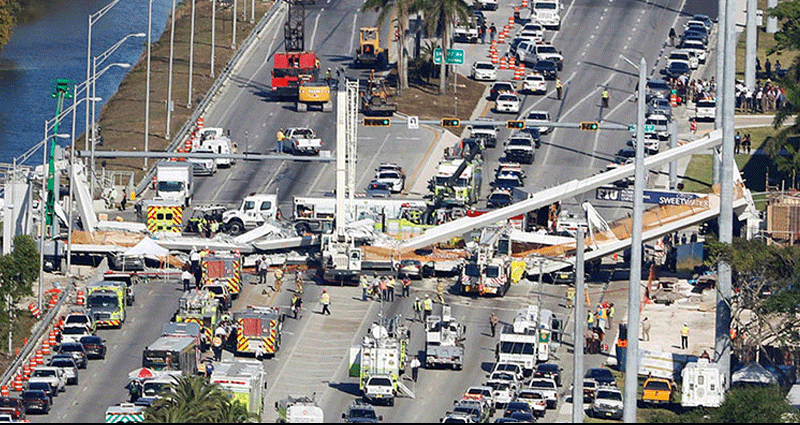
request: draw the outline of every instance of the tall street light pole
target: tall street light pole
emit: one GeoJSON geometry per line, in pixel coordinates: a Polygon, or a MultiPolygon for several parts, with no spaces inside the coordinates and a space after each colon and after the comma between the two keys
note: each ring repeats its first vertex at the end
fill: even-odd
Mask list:
{"type": "MultiPolygon", "coordinates": [[[[149,125],[150,93],[151,65],[151,48],[152,26],[152,6],[153,0],[148,0],[148,17],[147,40],[146,90],[145,99],[145,112],[144,135],[144,152],[148,152],[149,148],[149,133],[150,129],[149,125]]],[[[143,169],[147,170],[148,158],[145,156],[144,161],[143,169]]]]}
{"type": "MultiPolygon", "coordinates": [[[[633,199],[633,208],[631,230],[631,256],[629,280],[628,315],[628,344],[626,350],[625,375],[625,391],[623,400],[623,421],[629,423],[635,423],[636,419],[638,379],[638,345],[639,314],[641,290],[642,238],[643,216],[643,192],[645,183],[644,164],[644,134],[645,112],[646,106],[644,92],[640,90],[637,99],[637,113],[634,184],[633,199]]],[[[646,60],[641,58],[638,67],[623,55],[619,56],[639,71],[639,87],[646,87],[646,60]]]]}
{"type": "MultiPolygon", "coordinates": [[[[92,26],[121,0],[113,0],[112,2],[93,14],[90,14],[88,18],[87,56],[87,62],[86,81],[89,81],[91,77],[92,55],[92,26]]],[[[88,104],[87,104],[85,120],[85,147],[88,151],[89,145],[89,113],[88,104]]]]}
{"type": "MultiPolygon", "coordinates": [[[[92,58],[92,73],[91,80],[86,80],[91,82],[91,115],[92,128],[94,129],[96,117],[95,115],[96,109],[96,99],[98,99],[96,95],[96,69],[98,65],[102,65],[105,60],[112,54],[127,40],[132,37],[145,37],[145,33],[132,33],[124,37],[104,52],[92,58]]],[[[91,137],[92,144],[96,144],[96,132],[93,130],[91,137]]],[[[87,89],[87,95],[89,92],[87,89]]]]}
{"type": "MultiPolygon", "coordinates": [[[[89,180],[90,180],[90,193],[93,198],[94,193],[95,181],[94,175],[95,171],[94,153],[95,151],[95,141],[92,137],[90,153],[91,152],[89,180]]],[[[131,65],[127,63],[112,63],[99,72],[93,74],[92,80],[90,82],[94,88],[96,80],[112,67],[129,68],[131,65]]],[[[90,100],[93,104],[102,98],[92,96],[90,100]]],[[[92,118],[94,123],[94,115],[92,118]]]]}
{"type": "Polygon", "coordinates": [[[188,83],[188,95],[187,108],[192,108],[192,84],[193,62],[194,38],[195,11],[195,0],[192,0],[191,28],[190,35],[190,50],[189,54],[188,83]]]}
{"type": "MultiPolygon", "coordinates": [[[[735,98],[734,94],[736,38],[734,16],[735,0],[727,0],[724,27],[717,33],[725,40],[725,51],[731,53],[717,59],[724,61],[723,70],[723,78],[718,84],[718,92],[722,100],[722,131],[723,135],[720,184],[719,241],[731,245],[733,236],[733,190],[734,156],[734,120],[735,98]]],[[[723,374],[723,388],[730,388],[731,341],[730,336],[732,284],[732,271],[730,262],[722,260],[718,265],[718,288],[716,300],[716,315],[714,359],[723,374]]]]}
{"type": "MultiPolygon", "coordinates": [[[[176,0],[172,0],[171,24],[170,45],[169,70],[168,81],[168,95],[166,109],[167,109],[166,128],[165,137],[168,141],[171,136],[170,124],[172,108],[173,108],[172,93],[173,64],[174,44],[175,14],[176,0]]],[[[213,60],[213,53],[212,55],[212,62],[213,60]]]]}
{"type": "Polygon", "coordinates": [[[210,70],[210,76],[214,78],[215,72],[215,21],[216,23],[215,13],[216,9],[215,0],[212,0],[212,5],[211,40],[211,47],[210,70]]]}
{"type": "Polygon", "coordinates": [[[573,423],[581,423],[584,421],[583,398],[583,380],[584,366],[583,339],[586,323],[586,316],[582,297],[584,293],[584,239],[583,228],[577,225],[576,244],[575,285],[575,299],[572,300],[574,307],[573,379],[572,402],[573,407],[571,419],[573,423]]]}
{"type": "Polygon", "coordinates": [[[238,0],[233,0],[233,4],[234,8],[233,7],[232,22],[232,35],[231,48],[235,50],[236,40],[236,31],[237,11],[236,13],[238,0]]]}

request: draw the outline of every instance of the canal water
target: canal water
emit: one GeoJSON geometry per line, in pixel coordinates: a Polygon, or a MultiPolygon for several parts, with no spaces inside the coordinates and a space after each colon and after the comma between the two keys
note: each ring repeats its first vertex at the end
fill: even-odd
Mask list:
{"type": "MultiPolygon", "coordinates": [[[[90,14],[95,14],[113,0],[68,0],[57,2],[51,10],[33,22],[17,26],[9,42],[0,52],[0,163],[9,163],[43,139],[45,121],[55,117],[57,102],[51,95],[56,80],[64,78],[78,85],[86,81],[88,20],[90,14]]],[[[92,25],[92,56],[100,56],[128,34],[147,33],[148,15],[148,0],[121,0],[92,25]]],[[[146,52],[146,37],[129,37],[103,64],[98,63],[97,72],[114,63],[129,63],[131,68],[110,67],[96,82],[96,96],[101,98],[96,107],[96,117],[106,102],[117,90],[124,76],[146,52]]],[[[152,0],[152,41],[156,42],[163,32],[172,7],[172,0],[152,0]]],[[[84,132],[85,109],[83,101],[78,108],[76,136],[84,132]]],[[[59,127],[59,133],[71,133],[72,116],[59,127]]],[[[41,153],[31,158],[28,164],[41,163],[41,153]]],[[[72,142],[68,139],[56,139],[63,147],[72,142]]],[[[76,140],[76,148],[84,149],[84,140],[76,140]]],[[[65,108],[71,104],[72,99],[64,103],[65,108]]]]}

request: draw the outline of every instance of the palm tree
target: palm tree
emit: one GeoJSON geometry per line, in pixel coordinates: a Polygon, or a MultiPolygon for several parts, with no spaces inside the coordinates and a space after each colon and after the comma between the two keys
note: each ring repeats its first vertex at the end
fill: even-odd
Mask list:
{"type": "MultiPolygon", "coordinates": [[[[775,137],[768,138],[765,149],[769,154],[772,159],[776,160],[776,165],[780,165],[777,160],[780,157],[782,150],[789,153],[792,158],[787,162],[783,160],[782,164],[788,167],[788,163],[800,163],[800,152],[798,152],[798,146],[793,145],[789,138],[790,135],[794,135],[800,133],[800,84],[796,81],[788,77],[782,79],[779,83],[785,90],[786,99],[776,113],[773,120],[773,128],[780,129],[775,137]],[[791,118],[794,119],[793,123],[785,127],[781,127],[791,118]]],[[[792,67],[797,69],[797,62],[792,67]]]]}
{"type": "Polygon", "coordinates": [[[429,35],[442,35],[442,44],[443,48],[442,57],[442,61],[440,65],[440,73],[439,90],[440,94],[444,94],[446,90],[446,78],[445,71],[447,52],[452,44],[452,38],[451,33],[453,25],[459,20],[464,21],[468,20],[470,14],[469,5],[463,0],[417,0],[417,7],[424,12],[426,29],[429,35]]]}
{"type": "Polygon", "coordinates": [[[375,11],[379,12],[377,22],[379,27],[383,25],[389,17],[394,16],[397,23],[399,33],[398,64],[398,76],[401,90],[408,88],[408,67],[407,54],[405,44],[405,34],[408,28],[408,17],[411,10],[412,0],[366,0],[362,6],[362,12],[371,11],[375,11]]]}
{"type": "Polygon", "coordinates": [[[146,422],[175,423],[228,423],[233,422],[237,423],[257,421],[259,417],[248,412],[246,407],[239,402],[232,402],[226,393],[216,383],[210,383],[206,377],[200,376],[188,376],[182,375],[177,378],[175,383],[169,385],[162,390],[160,399],[147,409],[145,418],[146,422]]]}

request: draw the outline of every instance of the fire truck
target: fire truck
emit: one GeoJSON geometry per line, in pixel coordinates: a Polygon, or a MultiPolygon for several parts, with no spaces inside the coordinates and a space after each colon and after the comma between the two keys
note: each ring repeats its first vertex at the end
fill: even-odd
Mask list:
{"type": "Polygon", "coordinates": [[[241,288],[242,268],[242,259],[241,255],[238,251],[230,252],[216,252],[210,251],[201,256],[201,264],[202,274],[201,281],[202,285],[211,284],[218,280],[227,285],[232,298],[236,298],[240,292],[241,288]]]}
{"type": "Polygon", "coordinates": [[[267,355],[273,355],[279,350],[281,341],[281,331],[284,316],[280,313],[280,308],[274,307],[249,306],[243,311],[234,312],[233,317],[236,327],[236,354],[249,353],[257,357],[267,355]]]}
{"type": "Polygon", "coordinates": [[[187,323],[191,322],[198,323],[201,328],[201,332],[206,335],[207,341],[211,341],[213,336],[212,333],[216,327],[221,317],[221,311],[219,307],[219,301],[214,296],[214,294],[206,290],[188,290],[179,301],[179,307],[176,313],[173,321],[179,323],[187,323]]]}
{"type": "Polygon", "coordinates": [[[277,98],[292,98],[297,99],[299,92],[299,87],[301,82],[312,82],[317,81],[319,71],[316,65],[318,61],[315,52],[280,52],[274,54],[273,59],[274,63],[271,86],[272,92],[277,98]]]}

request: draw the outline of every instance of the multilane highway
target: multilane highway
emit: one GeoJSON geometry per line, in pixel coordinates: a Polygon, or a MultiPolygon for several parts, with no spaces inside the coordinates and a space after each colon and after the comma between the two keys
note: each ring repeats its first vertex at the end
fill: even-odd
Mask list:
{"type": "MultiPolygon", "coordinates": [[[[523,114],[532,109],[548,110],[554,119],[569,122],[600,120],[629,124],[636,110],[633,95],[637,73],[619,55],[635,61],[642,55],[653,68],[669,29],[681,15],[708,11],[695,9],[703,2],[683,0],[613,0],[609,1],[575,0],[564,3],[561,31],[546,35],[565,56],[564,69],[560,75],[566,86],[563,101],[556,100],[552,81],[546,96],[526,96],[523,114]],[[609,109],[600,108],[600,92],[607,84],[612,95],[609,109]]],[[[322,288],[311,283],[309,275],[304,296],[306,309],[299,320],[287,319],[284,325],[283,346],[275,358],[263,361],[269,384],[262,420],[276,420],[273,403],[287,395],[315,394],[329,421],[336,421],[358,394],[356,380],[347,377],[348,350],[365,334],[367,326],[381,315],[411,317],[411,300],[399,299],[393,303],[361,302],[359,288],[329,288],[332,294],[331,316],[320,316],[317,301],[322,288]]],[[[378,407],[386,422],[431,422],[439,420],[468,386],[482,384],[494,358],[495,339],[489,337],[488,316],[494,310],[503,322],[512,321],[515,309],[538,301],[566,319],[569,313],[562,305],[563,287],[537,285],[524,279],[503,298],[473,299],[447,293],[446,298],[467,327],[467,358],[462,371],[422,370],[417,385],[404,381],[415,390],[416,399],[400,399],[394,408],[378,407]]],[[[282,28],[286,14],[276,14],[205,115],[205,125],[227,128],[242,150],[263,153],[275,149],[275,133],[279,128],[297,125],[312,126],[323,139],[325,148],[335,155],[335,113],[295,112],[292,104],[273,101],[269,94],[271,55],[283,49],[282,28]]],[[[122,330],[103,330],[98,333],[108,340],[109,354],[105,361],[91,361],[87,370],[80,371],[80,386],[58,396],[50,416],[31,416],[33,422],[102,422],[106,407],[127,399],[127,373],[141,366],[141,350],[157,337],[162,323],[169,320],[177,307],[180,283],[154,280],[137,286],[137,303],[122,330]]],[[[200,178],[194,202],[236,202],[249,192],[278,193],[285,216],[294,195],[318,195],[334,188],[334,165],[289,161],[242,162],[209,178],[200,178]]],[[[545,187],[599,172],[629,138],[629,134],[603,131],[595,133],[559,129],[544,137],[534,163],[526,167],[528,188],[545,187]]],[[[375,25],[375,14],[361,14],[359,0],[328,0],[306,8],[306,47],[320,56],[321,69],[344,67],[348,78],[363,76],[366,71],[348,68],[358,39],[358,27],[375,25]]],[[[387,128],[359,128],[358,189],[365,187],[379,161],[398,162],[413,179],[441,134],[435,129],[410,130],[398,125],[387,128]]],[[[262,293],[262,287],[247,284],[234,309],[255,304],[288,307],[291,291],[262,293]]],[[[571,379],[571,355],[565,345],[554,352],[554,360],[564,367],[562,395],[568,390],[571,379]]],[[[487,58],[488,45],[462,45],[468,52],[461,74],[466,75],[471,61],[487,58]]],[[[499,11],[485,12],[488,20],[501,28],[513,11],[511,3],[501,1],[499,11]]],[[[508,130],[502,130],[497,148],[488,150],[485,175],[496,167],[508,130]]],[[[435,282],[429,279],[412,283],[412,297],[435,292],[435,282]]],[[[413,323],[411,354],[423,349],[422,325],[413,323]]],[[[545,422],[558,420],[563,396],[557,410],[549,410],[545,422]]],[[[486,107],[477,113],[505,120],[514,117],[490,113],[486,107]]],[[[609,218],[622,213],[618,205],[609,205],[609,218]]],[[[587,359],[587,367],[599,365],[601,357],[587,359]]],[[[484,178],[483,195],[488,193],[489,178],[484,178]]],[[[566,205],[577,205],[581,200],[564,200],[566,205]]]]}

